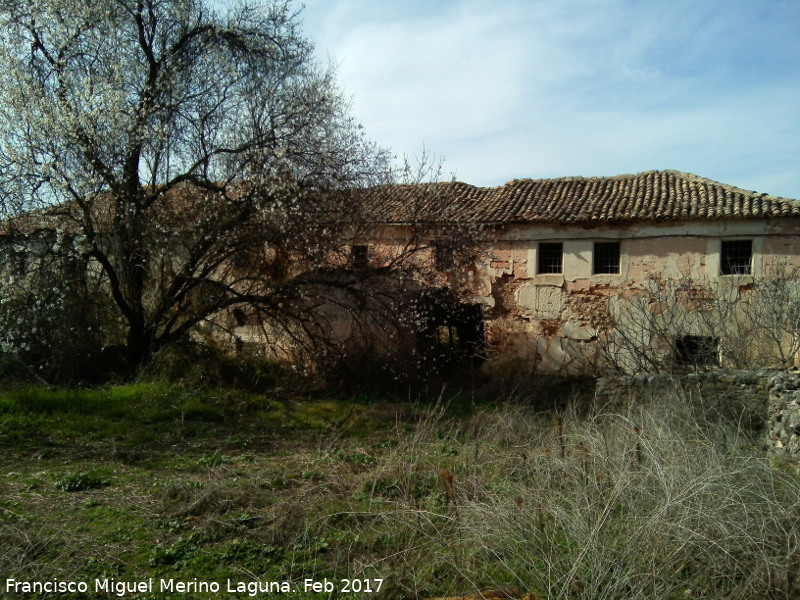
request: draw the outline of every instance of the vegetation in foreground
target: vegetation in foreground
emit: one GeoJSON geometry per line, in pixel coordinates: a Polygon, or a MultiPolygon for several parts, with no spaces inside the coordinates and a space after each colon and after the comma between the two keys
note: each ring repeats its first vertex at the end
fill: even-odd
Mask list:
{"type": "MultiPolygon", "coordinates": [[[[0,498],[0,574],[21,581],[88,581],[93,588],[95,579],[203,581],[231,582],[290,581],[299,591],[273,594],[244,590],[223,597],[340,598],[420,598],[468,593],[498,585],[513,586],[540,599],[795,598],[800,591],[800,479],[793,471],[770,462],[761,449],[726,422],[710,422],[681,395],[642,399],[634,405],[614,408],[585,405],[555,413],[538,413],[525,401],[477,402],[465,397],[425,404],[314,398],[290,400],[232,390],[193,391],[178,384],[142,383],[88,390],[22,388],[0,393],[0,468],[4,481],[0,498]],[[379,593],[341,593],[340,579],[355,579],[374,588],[383,579],[379,593]],[[304,579],[336,581],[335,592],[302,591],[304,579]]],[[[210,597],[200,593],[161,593],[125,593],[126,598],[210,597]]]]}

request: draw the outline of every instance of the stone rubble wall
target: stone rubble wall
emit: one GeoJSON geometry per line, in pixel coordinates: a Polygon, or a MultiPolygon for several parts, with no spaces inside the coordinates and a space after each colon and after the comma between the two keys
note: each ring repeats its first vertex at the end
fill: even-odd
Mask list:
{"type": "Polygon", "coordinates": [[[681,392],[699,402],[707,414],[734,418],[744,430],[764,437],[768,449],[776,454],[800,461],[800,372],[762,369],[753,371],[745,370],[718,370],[680,375],[665,374],[604,377],[597,380],[595,399],[600,404],[624,404],[633,399],[647,393],[671,391],[681,392]]]}
{"type": "Polygon", "coordinates": [[[790,458],[800,460],[800,372],[780,372],[773,375],[770,382],[768,435],[771,449],[778,454],[790,458]]]}

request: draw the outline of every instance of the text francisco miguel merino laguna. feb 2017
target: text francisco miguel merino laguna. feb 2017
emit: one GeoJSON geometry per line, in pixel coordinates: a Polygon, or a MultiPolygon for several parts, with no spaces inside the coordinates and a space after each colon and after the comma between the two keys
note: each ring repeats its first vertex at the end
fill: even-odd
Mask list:
{"type": "Polygon", "coordinates": [[[177,593],[245,593],[250,596],[269,593],[288,593],[300,591],[306,592],[375,593],[379,592],[384,579],[356,579],[324,580],[305,579],[300,583],[285,581],[236,581],[228,579],[223,583],[215,581],[203,581],[196,578],[189,581],[150,578],[136,581],[122,581],[111,579],[96,579],[92,582],[51,579],[44,581],[24,581],[6,578],[4,588],[5,594],[32,594],[85,593],[89,592],[111,594],[122,597],[127,594],[160,592],[177,593]]]}

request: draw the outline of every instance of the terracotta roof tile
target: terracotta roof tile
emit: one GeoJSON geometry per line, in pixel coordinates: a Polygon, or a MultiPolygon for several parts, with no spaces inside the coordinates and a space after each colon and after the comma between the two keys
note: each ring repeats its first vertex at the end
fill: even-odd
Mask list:
{"type": "Polygon", "coordinates": [[[377,201],[376,218],[384,222],[403,223],[418,221],[509,223],[590,223],[644,221],[677,221],[719,219],[741,219],[800,216],[800,201],[781,198],[744,190],[687,173],[672,171],[651,171],[632,175],[587,178],[577,177],[536,180],[515,180],[495,188],[481,188],[458,182],[411,185],[395,185],[367,190],[377,201]]]}

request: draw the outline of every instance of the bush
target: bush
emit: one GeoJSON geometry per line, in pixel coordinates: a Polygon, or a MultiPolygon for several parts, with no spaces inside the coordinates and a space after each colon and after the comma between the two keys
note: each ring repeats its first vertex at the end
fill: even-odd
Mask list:
{"type": "Polygon", "coordinates": [[[108,486],[110,482],[98,473],[94,472],[79,472],[67,476],[58,483],[58,487],[63,490],[69,492],[80,492],[92,489],[96,489],[108,486]]]}
{"type": "Polygon", "coordinates": [[[283,387],[290,387],[297,392],[301,392],[309,383],[307,379],[289,369],[286,365],[260,357],[233,354],[230,349],[194,342],[185,342],[170,346],[155,355],[141,375],[149,379],[164,379],[174,382],[182,382],[194,388],[211,389],[220,387],[242,389],[255,392],[273,391],[283,387]]]}
{"type": "Polygon", "coordinates": [[[113,349],[124,337],[119,322],[110,316],[108,299],[91,294],[88,259],[80,243],[59,234],[36,240],[30,239],[20,243],[26,257],[25,275],[10,271],[0,289],[0,350],[4,354],[0,364],[0,376],[18,380],[65,384],[98,382],[122,368],[121,356],[113,349]],[[30,251],[29,244],[39,248],[38,252],[30,251]]]}

